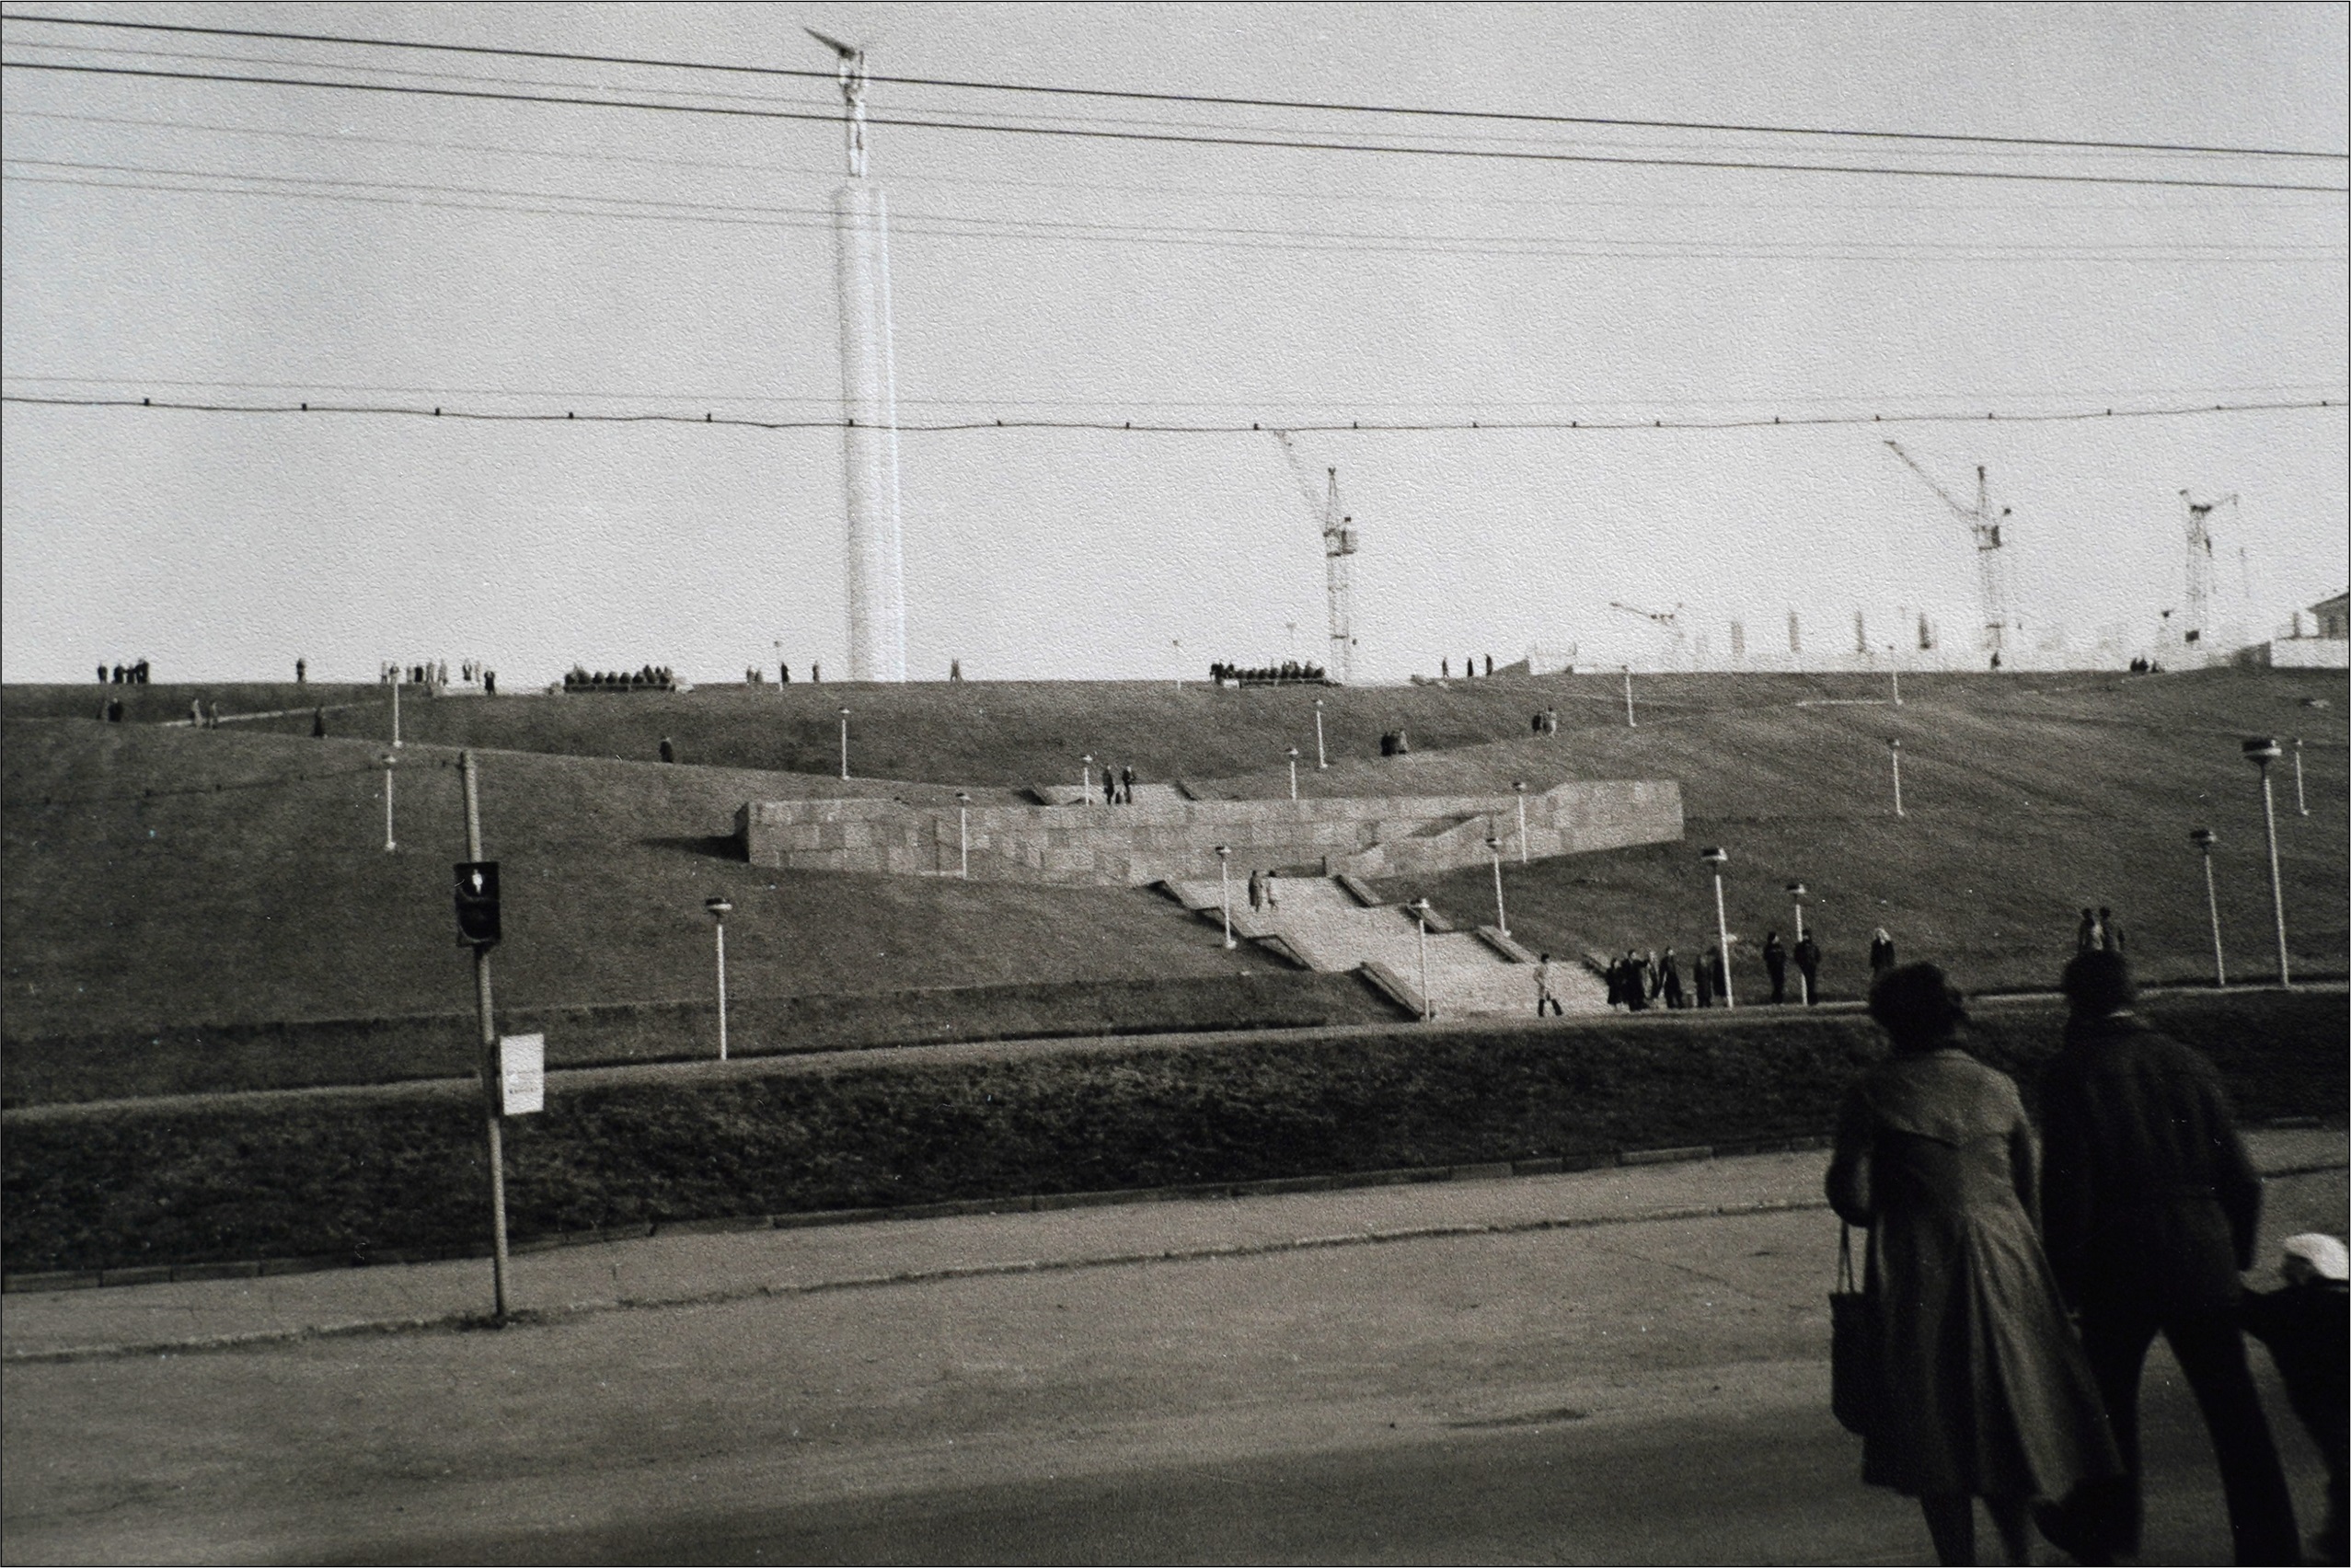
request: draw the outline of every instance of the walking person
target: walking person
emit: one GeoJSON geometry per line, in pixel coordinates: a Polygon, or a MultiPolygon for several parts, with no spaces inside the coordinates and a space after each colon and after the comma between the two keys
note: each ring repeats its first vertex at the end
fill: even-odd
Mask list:
{"type": "Polygon", "coordinates": [[[2098,922],[2100,928],[2100,949],[2121,956],[2125,951],[2124,934],[2120,924],[2114,917],[2110,908],[2101,905],[2098,911],[2098,922]]]}
{"type": "Polygon", "coordinates": [[[1278,896],[1276,887],[1276,871],[1269,868],[1264,873],[1263,887],[1265,908],[1270,914],[1278,908],[1278,896]]]}
{"type": "Polygon", "coordinates": [[[313,728],[311,732],[313,738],[324,738],[327,733],[323,714],[323,707],[314,708],[313,728]]]}
{"type": "Polygon", "coordinates": [[[660,739],[658,746],[658,754],[660,761],[665,764],[675,763],[675,750],[673,741],[670,737],[664,736],[660,739]]]}
{"type": "Polygon", "coordinates": [[[1868,955],[1873,985],[1877,977],[1896,965],[1896,951],[1893,940],[1888,932],[1882,927],[1875,929],[1870,946],[1868,955]]]}
{"type": "Polygon", "coordinates": [[[2346,1347],[2351,1345],[2351,1296],[2346,1295],[2346,1275],[2351,1274],[2351,1256],[2341,1239],[2315,1231],[2286,1239],[2279,1273],[2286,1281],[2285,1288],[2245,1296],[2240,1316],[2245,1331],[2267,1344],[2290,1403],[2325,1460],[2328,1472],[2325,1521],[2311,1541],[2314,1562],[2339,1565],[2346,1561],[2346,1426],[2351,1424],[2351,1366],[2347,1366],[2346,1347]]]}
{"type": "Polygon", "coordinates": [[[1826,1193],[1841,1220],[1868,1229],[1864,1293],[1875,1322],[1875,1410],[1864,1434],[1862,1480],[1917,1499],[1942,1563],[1976,1562],[1972,1498],[1984,1497],[2011,1563],[2032,1562],[2031,1504],[2121,1471],[2090,1367],[2069,1326],[2056,1279],[2035,1232],[2035,1151],[2033,1132],[2013,1080],[1972,1057],[1958,1043],[1965,1008],[1937,965],[1917,963],[1882,973],[1872,987],[1868,1010],[1889,1038],[1892,1054],[1851,1085],[1839,1117],[1826,1193]]]}
{"type": "Polygon", "coordinates": [[[1796,973],[1804,977],[1804,1007],[1813,1008],[1820,1007],[1820,944],[1814,940],[1811,931],[1807,931],[1797,939],[1795,951],[1796,973]]]}
{"type": "Polygon", "coordinates": [[[1659,989],[1667,1009],[1683,1009],[1688,1005],[1688,998],[1686,993],[1675,951],[1669,945],[1664,952],[1659,974],[1659,989]]]}
{"type": "Polygon", "coordinates": [[[1610,961],[1606,973],[1607,1000],[1611,1009],[1626,1006],[1626,967],[1624,959],[1617,958],[1610,961]]]}
{"type": "Polygon", "coordinates": [[[2076,955],[2060,981],[2070,1009],[2063,1046],[2044,1075],[2042,1100],[2047,1158],[2044,1214],[2049,1257],[2080,1328],[2124,1464],[2121,1479],[2088,1486],[2060,1505],[2043,1510],[2043,1534],[2085,1563],[2138,1553],[2142,1526],[2138,1395],[2143,1361],[2156,1333],[2163,1334],[2204,1414],[2223,1484],[2238,1563],[2297,1562],[2300,1551],[2291,1502],[2250,1371],[2239,1324],[2240,1270],[2251,1267],[2261,1207],[2262,1185],[2235,1129],[2218,1073],[2202,1055],[2141,1022],[2131,1009],[2136,992],[2124,957],[2105,950],[2076,955]]]}
{"type": "Polygon", "coordinates": [[[1563,1009],[1554,989],[1554,974],[1550,955],[1544,951],[1536,966],[1533,976],[1537,991],[1536,1010],[1539,1018],[1543,1017],[1547,1007],[1554,1016],[1563,1016],[1563,1009]]]}
{"type": "Polygon", "coordinates": [[[1259,870],[1252,868],[1248,878],[1248,895],[1251,911],[1262,911],[1263,905],[1264,890],[1262,874],[1259,870]]]}
{"type": "Polygon", "coordinates": [[[1702,950],[1693,966],[1693,978],[1695,996],[1695,1006],[1700,1009],[1711,1009],[1715,1005],[1716,988],[1712,969],[1705,951],[1702,950]]]}
{"type": "Polygon", "coordinates": [[[1768,933],[1762,952],[1771,988],[1769,999],[1771,1004],[1783,1004],[1788,954],[1786,947],[1776,929],[1768,933]]]}
{"type": "Polygon", "coordinates": [[[1120,782],[1122,802],[1131,805],[1134,801],[1134,790],[1135,780],[1135,775],[1132,767],[1123,767],[1120,770],[1120,782]]]}
{"type": "Polygon", "coordinates": [[[1638,1012],[1648,1008],[1649,977],[1645,964],[1636,950],[1628,950],[1625,959],[1625,1000],[1629,1010],[1638,1012]]]}

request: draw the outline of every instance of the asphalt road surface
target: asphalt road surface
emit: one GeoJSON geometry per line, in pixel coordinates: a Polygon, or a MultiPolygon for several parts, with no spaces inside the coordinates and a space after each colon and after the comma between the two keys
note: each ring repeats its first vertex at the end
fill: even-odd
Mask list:
{"type": "MultiPolygon", "coordinates": [[[[1931,1556],[1914,1507],[1857,1482],[1859,1449],[1826,1415],[1826,1304],[1835,1226],[1817,1212],[1677,1220],[984,1277],[591,1315],[549,1326],[316,1341],[238,1351],[9,1366],[0,1393],[0,1544],[8,1562],[285,1561],[888,1561],[1923,1562],[1931,1556]]],[[[2225,1520],[2194,1405],[2161,1353],[2149,1367],[2150,1562],[2226,1561],[2225,1520]]],[[[2342,1226],[2345,1180],[2341,1170],[2272,1182],[2268,1231],[2342,1226]]],[[[2318,1461],[2266,1385],[2299,1497],[2315,1508],[2318,1461]]]]}

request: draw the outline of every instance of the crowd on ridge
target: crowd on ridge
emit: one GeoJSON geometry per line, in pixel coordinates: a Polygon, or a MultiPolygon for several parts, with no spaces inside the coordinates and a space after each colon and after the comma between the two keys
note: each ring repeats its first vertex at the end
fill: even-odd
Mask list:
{"type": "Polygon", "coordinates": [[[1219,685],[1258,685],[1327,682],[1327,672],[1321,665],[1294,661],[1283,661],[1278,665],[1244,667],[1227,663],[1212,663],[1209,668],[1211,679],[1219,685]]]}

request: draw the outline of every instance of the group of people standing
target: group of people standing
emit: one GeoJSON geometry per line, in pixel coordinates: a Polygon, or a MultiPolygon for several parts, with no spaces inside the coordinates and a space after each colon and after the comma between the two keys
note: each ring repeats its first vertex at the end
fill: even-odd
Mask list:
{"type": "Polygon", "coordinates": [[[2099,906],[2095,909],[2082,907],[2077,931],[2077,953],[2104,951],[2120,954],[2125,951],[2123,928],[2108,906],[2099,906]]]}
{"type": "Polygon", "coordinates": [[[97,679],[101,684],[123,685],[128,684],[150,684],[150,668],[148,660],[142,659],[132,664],[116,664],[110,667],[101,664],[97,667],[97,679]]]}
{"type": "Polygon", "coordinates": [[[1133,792],[1137,778],[1132,767],[1118,767],[1106,763],[1103,767],[1101,784],[1103,804],[1133,803],[1133,792]]]}
{"type": "Polygon", "coordinates": [[[2124,956],[2101,948],[2076,955],[2062,975],[2070,1020],[2042,1083],[2043,1131],[2037,1141],[2015,1083],[1963,1047],[1964,1000],[1935,964],[1888,967],[1872,986],[1869,1011],[1891,1040],[1891,1055],[1851,1085],[1840,1114],[1826,1190],[1840,1219],[1868,1230],[1861,1340],[1862,1479],[1917,1499],[1942,1562],[1976,1562],[1973,1498],[1984,1498],[2011,1562],[2032,1562],[2032,1529],[2084,1563],[2137,1553],[2143,1513],[2138,1389],[2151,1339],[2165,1336],[2209,1427],[2239,1563],[2299,1562],[2302,1551],[2281,1464],[2249,1369],[2243,1332],[2264,1337],[2329,1465],[2329,1514],[2315,1545],[2322,1562],[2345,1562],[2345,1252],[2339,1239],[2313,1233],[2288,1240],[2285,1290],[2247,1297],[2238,1273],[2253,1265],[2262,1184],[2233,1126],[2218,1074],[2203,1056],[2139,1020],[2124,956]]]}
{"type": "MultiPolygon", "coordinates": [[[[1608,1004],[1636,1012],[1658,1006],[1667,1009],[1709,1008],[1732,996],[1723,951],[1719,943],[1709,943],[1692,966],[1691,985],[1685,986],[1679,957],[1672,947],[1645,953],[1632,948],[1610,963],[1606,973],[1608,1004]]],[[[1792,957],[1800,978],[1802,1001],[1815,1005],[1819,999],[1820,947],[1808,932],[1791,948],[1775,929],[1769,933],[1760,952],[1771,987],[1767,1001],[1776,1005],[1788,1001],[1787,974],[1792,957]]],[[[1882,928],[1878,933],[1887,964],[1891,963],[1892,943],[1882,928]]],[[[1879,942],[1873,942],[1873,968],[1878,968],[1879,942]]]]}

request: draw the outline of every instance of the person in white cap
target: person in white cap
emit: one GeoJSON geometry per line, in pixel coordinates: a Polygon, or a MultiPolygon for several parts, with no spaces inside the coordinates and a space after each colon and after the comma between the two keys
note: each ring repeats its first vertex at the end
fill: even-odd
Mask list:
{"type": "Polygon", "coordinates": [[[2282,1289],[2248,1295],[2240,1305],[2244,1329],[2267,1345],[2293,1408],[2323,1456],[2329,1470],[2325,1522],[2311,1542],[2314,1561],[2334,1564],[2346,1562],[2346,1424],[2351,1423],[2351,1375],[2345,1368],[2351,1355],[2351,1258],[2342,1239],[2313,1231],[2287,1239],[2278,1273],[2287,1282],[2282,1289]]]}

